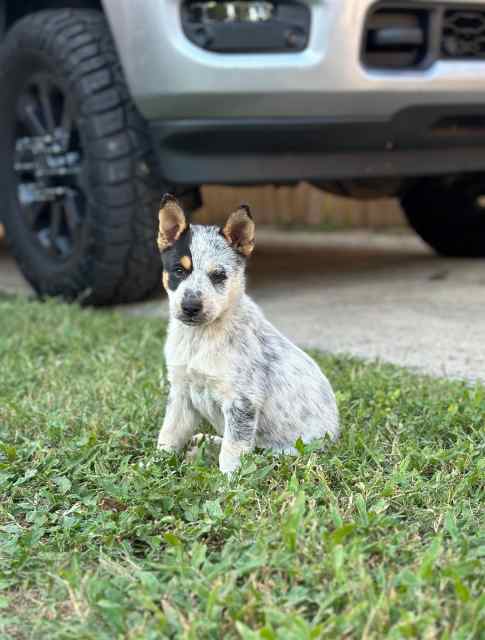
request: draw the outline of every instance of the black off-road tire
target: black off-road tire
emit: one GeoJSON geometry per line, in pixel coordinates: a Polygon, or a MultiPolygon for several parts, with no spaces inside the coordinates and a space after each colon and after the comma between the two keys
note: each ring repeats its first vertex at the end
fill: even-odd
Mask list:
{"type": "Polygon", "coordinates": [[[483,176],[470,175],[458,178],[429,178],[418,181],[401,199],[402,207],[409,223],[419,236],[439,254],[450,257],[485,257],[485,180],[483,176]]]}
{"type": "Polygon", "coordinates": [[[0,158],[3,212],[0,217],[5,225],[7,240],[23,273],[39,294],[74,299],[93,304],[135,301],[145,298],[160,282],[160,260],[155,243],[157,206],[161,191],[156,162],[146,124],[130,98],[116,51],[106,20],[100,12],[88,10],[47,10],[26,16],[12,27],[1,47],[0,58],[0,158]],[[31,73],[38,69],[50,71],[69,95],[82,153],[82,190],[85,200],[80,246],[69,260],[59,263],[47,257],[33,244],[20,220],[16,178],[13,167],[15,148],[16,102],[31,73]]]}

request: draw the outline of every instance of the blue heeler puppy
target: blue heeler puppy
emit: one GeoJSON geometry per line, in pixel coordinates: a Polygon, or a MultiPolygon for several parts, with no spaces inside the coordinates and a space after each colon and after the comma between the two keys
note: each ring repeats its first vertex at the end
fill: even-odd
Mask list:
{"type": "Polygon", "coordinates": [[[291,453],[298,438],[307,443],[328,434],[333,438],[338,435],[338,415],[335,397],[329,382],[315,362],[276,330],[245,292],[245,264],[254,247],[255,227],[248,206],[242,206],[230,216],[224,227],[189,225],[179,204],[172,196],[165,195],[160,209],[158,242],[163,264],[163,282],[169,298],[170,318],[165,352],[170,389],[167,410],[158,440],[158,448],[165,451],[179,450],[192,440],[202,418],[211,423],[220,437],[213,438],[221,444],[219,460],[220,471],[230,475],[239,467],[241,456],[256,447],[291,453]]]}

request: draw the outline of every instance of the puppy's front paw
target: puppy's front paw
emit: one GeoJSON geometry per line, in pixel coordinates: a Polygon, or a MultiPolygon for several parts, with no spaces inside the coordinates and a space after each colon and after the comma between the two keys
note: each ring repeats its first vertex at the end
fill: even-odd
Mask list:
{"type": "Polygon", "coordinates": [[[174,453],[177,452],[177,448],[172,445],[162,442],[159,441],[157,444],[157,450],[160,452],[170,453],[174,453]]]}
{"type": "Polygon", "coordinates": [[[219,460],[219,468],[222,473],[228,477],[232,477],[237,470],[240,466],[240,457],[236,456],[233,456],[221,453],[219,460]]]}

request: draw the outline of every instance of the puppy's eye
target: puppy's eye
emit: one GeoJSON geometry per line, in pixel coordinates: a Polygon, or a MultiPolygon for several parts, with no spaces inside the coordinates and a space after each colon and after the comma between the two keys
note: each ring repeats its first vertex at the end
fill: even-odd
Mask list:
{"type": "Polygon", "coordinates": [[[227,275],[226,273],[223,269],[219,269],[219,270],[214,271],[209,274],[210,279],[213,284],[221,284],[227,279],[227,275]]]}
{"type": "Polygon", "coordinates": [[[174,272],[177,276],[182,277],[184,276],[186,272],[184,268],[180,266],[177,266],[174,270],[174,272]]]}

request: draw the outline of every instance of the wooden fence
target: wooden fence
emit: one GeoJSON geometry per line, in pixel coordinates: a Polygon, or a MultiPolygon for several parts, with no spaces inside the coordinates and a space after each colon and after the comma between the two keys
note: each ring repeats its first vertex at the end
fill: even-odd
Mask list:
{"type": "Polygon", "coordinates": [[[398,202],[392,199],[369,201],[352,200],[325,193],[307,184],[303,183],[295,187],[276,187],[272,186],[256,187],[203,187],[204,207],[197,213],[196,220],[200,222],[221,222],[241,202],[249,203],[258,224],[280,224],[313,225],[323,227],[351,227],[380,228],[405,224],[398,202]]]}

